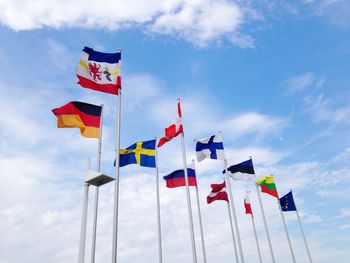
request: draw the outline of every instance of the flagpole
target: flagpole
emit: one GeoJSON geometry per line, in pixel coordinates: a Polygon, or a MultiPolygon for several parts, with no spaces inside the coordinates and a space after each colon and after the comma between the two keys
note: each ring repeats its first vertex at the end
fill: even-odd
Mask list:
{"type": "MultiPolygon", "coordinates": [[[[298,221],[301,231],[304,241],[305,245],[307,250],[308,256],[310,263],[313,263],[311,256],[311,255],[307,242],[304,231],[301,221],[300,216],[297,209],[295,209],[298,221]]],[[[292,192],[292,189],[289,190],[292,192]]]]}
{"type": "Polygon", "coordinates": [[[261,197],[258,186],[256,183],[256,189],[259,201],[260,207],[262,213],[264,224],[265,229],[269,245],[272,261],[274,263],[276,263],[273,251],[270,237],[268,229],[265,215],[262,203],[261,197]]]}
{"type": "Polygon", "coordinates": [[[158,241],[159,259],[159,263],[162,263],[162,248],[161,229],[161,223],[160,210],[160,206],[159,187],[159,175],[158,164],[157,147],[155,147],[155,152],[156,170],[156,191],[157,209],[157,222],[158,228],[157,226],[158,236],[158,241]]]}
{"type": "Polygon", "coordinates": [[[283,223],[287,238],[290,250],[292,257],[294,263],[296,263],[296,262],[295,258],[294,253],[290,239],[287,227],[284,216],[282,210],[279,198],[277,200],[277,205],[278,205],[281,216],[283,223]]]}
{"type": "MultiPolygon", "coordinates": [[[[181,136],[182,152],[184,169],[186,188],[187,201],[188,211],[189,220],[190,230],[191,240],[192,250],[193,262],[196,263],[197,263],[197,259],[195,241],[194,232],[192,214],[191,203],[189,187],[188,178],[187,163],[186,158],[185,145],[184,138],[184,134],[182,131],[181,136]]],[[[179,98],[178,101],[180,101],[179,98]]]]}
{"type": "Polygon", "coordinates": [[[117,263],[117,247],[118,225],[118,214],[119,192],[119,160],[120,154],[119,156],[120,144],[120,133],[121,111],[121,88],[119,87],[117,98],[117,110],[116,131],[116,166],[115,164],[116,172],[115,188],[114,193],[114,203],[113,224],[113,233],[112,254],[112,263],[117,263]]]}
{"type": "Polygon", "coordinates": [[[236,242],[234,232],[233,226],[231,213],[230,208],[229,201],[227,204],[229,218],[231,231],[232,235],[232,237],[234,248],[235,253],[236,263],[239,263],[238,254],[236,242]]]}
{"type": "Polygon", "coordinates": [[[307,250],[308,256],[310,263],[313,263],[311,256],[311,255],[306,239],[303,227],[301,223],[300,215],[299,214],[297,209],[296,212],[296,213],[298,220],[299,225],[301,230],[305,245],[307,250]]]}
{"type": "MultiPolygon", "coordinates": [[[[199,221],[201,237],[202,248],[203,258],[204,263],[207,263],[206,254],[205,244],[204,237],[202,221],[201,214],[200,204],[199,199],[198,187],[198,183],[197,181],[196,191],[197,207],[198,211],[199,221]]],[[[193,167],[195,167],[195,160],[192,160],[193,167]]]]}
{"type": "Polygon", "coordinates": [[[229,194],[230,198],[230,201],[232,212],[235,225],[235,229],[237,234],[238,245],[239,247],[239,251],[241,262],[242,263],[246,262],[244,260],[243,252],[240,235],[239,231],[237,218],[236,215],[235,208],[234,204],[233,197],[232,193],[230,180],[228,176],[227,164],[227,160],[225,158],[224,163],[224,167],[226,176],[226,180],[229,194]]]}
{"type": "MultiPolygon", "coordinates": [[[[258,252],[259,258],[259,262],[262,263],[262,260],[260,248],[257,235],[255,224],[254,217],[253,213],[249,214],[251,215],[251,219],[254,231],[255,238],[258,252]]],[[[247,191],[247,195],[248,197],[248,193],[247,191]]]]}
{"type": "MultiPolygon", "coordinates": [[[[99,193],[99,186],[95,186],[95,194],[94,213],[93,226],[92,239],[91,258],[91,263],[94,263],[95,261],[96,240],[97,224],[98,207],[99,193]]],[[[102,136],[103,116],[103,104],[101,104],[101,117],[99,133],[98,145],[97,162],[97,172],[100,172],[101,164],[102,143],[102,136]]]]}
{"type": "Polygon", "coordinates": [[[85,255],[85,250],[86,232],[87,218],[88,202],[89,184],[84,184],[84,189],[83,206],[82,211],[81,226],[80,235],[79,248],[78,263],[84,263],[85,255]]]}

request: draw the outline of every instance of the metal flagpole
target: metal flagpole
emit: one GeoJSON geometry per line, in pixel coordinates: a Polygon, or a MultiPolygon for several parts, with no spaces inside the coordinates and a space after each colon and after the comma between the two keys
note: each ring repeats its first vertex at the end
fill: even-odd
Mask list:
{"type": "Polygon", "coordinates": [[[230,225],[232,236],[233,243],[234,247],[236,262],[237,263],[239,263],[238,254],[236,243],[234,232],[233,226],[231,213],[230,208],[230,206],[228,202],[227,204],[228,211],[229,217],[230,225]]]}
{"type": "Polygon", "coordinates": [[[290,250],[292,257],[294,263],[296,263],[293,249],[291,243],[287,227],[284,216],[282,210],[279,199],[278,197],[277,202],[278,206],[281,214],[281,216],[283,223],[287,238],[290,250]]]}
{"type": "Polygon", "coordinates": [[[233,198],[231,187],[230,179],[229,179],[227,167],[227,161],[225,158],[224,163],[224,167],[226,176],[226,180],[229,194],[231,207],[234,221],[235,225],[235,229],[236,231],[238,243],[239,249],[239,251],[241,262],[242,263],[246,262],[244,260],[243,252],[240,235],[238,225],[238,223],[235,210],[233,198]]]}
{"type": "MultiPolygon", "coordinates": [[[[255,224],[254,217],[253,213],[249,214],[251,215],[251,218],[254,231],[255,238],[258,252],[259,258],[259,262],[262,263],[262,259],[261,255],[260,248],[257,235],[255,224]]],[[[248,197],[248,193],[247,191],[247,195],[248,197]]]]}
{"type": "Polygon", "coordinates": [[[312,263],[313,262],[311,256],[311,255],[306,239],[302,224],[301,223],[300,215],[299,214],[297,209],[296,212],[299,224],[302,234],[304,241],[307,251],[310,263],[312,263]]]}
{"type": "Polygon", "coordinates": [[[80,235],[79,250],[78,263],[84,263],[85,255],[85,250],[86,232],[87,218],[88,202],[89,184],[84,184],[84,191],[83,206],[82,211],[81,226],[80,235]]]}
{"type": "MultiPolygon", "coordinates": [[[[203,255],[203,259],[204,263],[206,263],[207,262],[206,255],[205,245],[203,229],[202,221],[201,216],[201,212],[199,199],[198,188],[198,184],[196,187],[196,193],[197,205],[199,220],[200,229],[201,237],[202,249],[203,255]]],[[[195,167],[195,162],[196,161],[192,160],[193,167],[195,167]]]]}
{"type": "Polygon", "coordinates": [[[277,262],[275,260],[273,251],[270,237],[268,229],[265,215],[262,203],[261,197],[258,186],[256,183],[256,189],[258,197],[261,210],[263,218],[265,229],[269,245],[272,261],[273,263],[277,262]]]}
{"type": "Polygon", "coordinates": [[[197,263],[197,259],[195,242],[194,233],[193,223],[192,214],[191,203],[189,187],[188,178],[187,165],[185,148],[184,135],[184,134],[182,131],[181,136],[182,152],[184,169],[186,188],[187,201],[189,220],[190,230],[191,238],[192,252],[193,258],[193,262],[196,263],[197,263]]]}
{"type": "Polygon", "coordinates": [[[161,223],[160,210],[160,206],[159,187],[159,177],[158,164],[157,147],[155,149],[156,171],[156,190],[157,208],[157,222],[158,228],[157,226],[158,236],[158,240],[159,258],[159,263],[162,263],[162,248],[161,229],[161,223]]]}
{"type": "MultiPolygon", "coordinates": [[[[117,98],[117,111],[116,132],[116,166],[115,164],[116,172],[115,188],[114,193],[114,203],[113,224],[113,233],[112,254],[112,263],[117,263],[117,246],[118,224],[118,214],[119,192],[119,160],[120,154],[119,156],[120,144],[120,133],[121,111],[121,88],[119,87],[117,98]]],[[[118,51],[121,52],[121,50],[118,51]]]]}
{"type": "MultiPolygon", "coordinates": [[[[98,207],[99,193],[99,186],[95,186],[95,196],[94,213],[93,226],[92,239],[91,258],[91,263],[94,263],[95,261],[96,240],[97,224],[98,207]]],[[[97,172],[100,172],[101,164],[102,141],[102,136],[103,116],[103,104],[99,105],[102,107],[101,112],[101,117],[99,135],[98,145],[97,162],[97,172]]]]}

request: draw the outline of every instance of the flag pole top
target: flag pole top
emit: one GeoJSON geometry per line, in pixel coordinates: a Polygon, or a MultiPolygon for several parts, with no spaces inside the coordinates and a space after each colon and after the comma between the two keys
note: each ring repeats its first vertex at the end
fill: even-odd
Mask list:
{"type": "Polygon", "coordinates": [[[180,98],[177,98],[177,101],[180,102],[180,98]]]}
{"type": "Polygon", "coordinates": [[[250,156],[249,157],[252,161],[252,156],[250,156]]]}
{"type": "Polygon", "coordinates": [[[121,53],[122,51],[122,49],[120,48],[116,50],[118,51],[117,52],[121,53]]]}
{"type": "Polygon", "coordinates": [[[104,104],[100,104],[101,107],[104,107],[104,104]]]}

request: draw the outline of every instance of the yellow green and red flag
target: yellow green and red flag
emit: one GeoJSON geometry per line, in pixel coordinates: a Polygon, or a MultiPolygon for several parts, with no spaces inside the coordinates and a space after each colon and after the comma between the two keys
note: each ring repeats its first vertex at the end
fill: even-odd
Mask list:
{"type": "Polygon", "coordinates": [[[277,198],[279,198],[275,183],[274,178],[273,176],[266,176],[261,178],[256,181],[257,185],[259,185],[261,188],[261,192],[269,194],[277,198]]]}

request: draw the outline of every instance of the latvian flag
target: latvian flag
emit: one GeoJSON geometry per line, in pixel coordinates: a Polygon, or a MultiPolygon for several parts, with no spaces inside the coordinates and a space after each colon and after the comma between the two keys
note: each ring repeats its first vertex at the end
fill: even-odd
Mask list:
{"type": "Polygon", "coordinates": [[[226,185],[224,181],[223,183],[219,184],[211,184],[212,191],[210,193],[207,197],[207,204],[209,204],[217,200],[224,200],[228,202],[229,202],[228,196],[226,190],[226,185]]]}
{"type": "Polygon", "coordinates": [[[79,80],[78,82],[82,87],[92,89],[97,91],[104,92],[112,94],[118,94],[118,90],[121,86],[121,79],[120,75],[121,65],[121,52],[113,53],[104,53],[96,51],[88,47],[84,47],[81,59],[78,65],[76,74],[79,80]]]}
{"type": "MultiPolygon", "coordinates": [[[[166,182],[166,187],[171,188],[179,187],[184,186],[186,185],[185,178],[184,169],[179,169],[166,176],[163,177],[166,182]]],[[[188,178],[188,182],[189,186],[197,186],[195,171],[194,167],[192,165],[187,168],[188,178]]]]}

